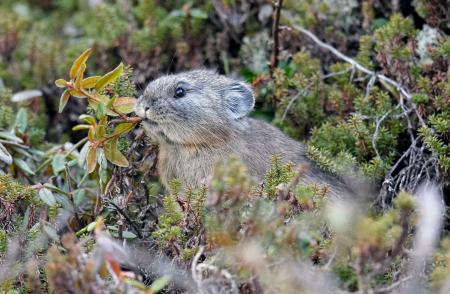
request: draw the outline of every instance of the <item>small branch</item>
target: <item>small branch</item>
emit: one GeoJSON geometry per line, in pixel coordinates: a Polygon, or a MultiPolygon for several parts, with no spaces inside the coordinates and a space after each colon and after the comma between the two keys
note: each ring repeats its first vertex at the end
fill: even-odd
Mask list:
{"type": "Polygon", "coordinates": [[[301,94],[304,94],[300,92],[298,93],[289,100],[291,101],[289,101],[287,106],[281,118],[281,122],[283,122],[284,121],[286,117],[288,112],[292,106],[294,102],[298,99],[301,94]]]}
{"type": "Polygon", "coordinates": [[[271,76],[272,76],[275,69],[278,65],[279,45],[280,47],[279,40],[279,25],[281,10],[283,2],[283,0],[274,0],[273,5],[274,9],[273,18],[272,30],[273,44],[271,59],[270,68],[270,72],[271,76]]]}
{"type": "Polygon", "coordinates": [[[377,144],[379,132],[381,125],[381,124],[387,117],[390,113],[392,111],[387,111],[382,117],[376,121],[376,127],[372,140],[372,146],[375,152],[378,159],[381,159],[381,157],[377,148],[377,144]]]}
{"type": "Polygon", "coordinates": [[[363,66],[355,60],[345,55],[330,45],[323,42],[315,35],[311,32],[301,27],[295,25],[291,27],[282,27],[282,29],[288,29],[286,30],[294,29],[302,33],[307,36],[313,41],[320,47],[329,51],[334,55],[339,58],[349,63],[354,67],[360,71],[370,76],[374,76],[375,78],[385,82],[393,86],[402,94],[408,99],[411,100],[411,94],[403,87],[398,83],[392,79],[384,75],[375,72],[370,70],[363,66]]]}
{"type": "Polygon", "coordinates": [[[137,235],[140,238],[144,237],[143,236],[141,232],[137,226],[136,225],[124,211],[117,205],[112,201],[109,201],[110,204],[116,208],[116,209],[127,221],[131,226],[133,230],[137,235]]]}
{"type": "Polygon", "coordinates": [[[68,191],[69,197],[68,198],[72,205],[74,210],[74,216],[78,226],[81,224],[81,223],[73,197],[73,189],[71,181],[70,172],[67,163],[65,165],[66,183],[67,181],[68,191]]]}
{"type": "Polygon", "coordinates": [[[66,158],[74,151],[80,146],[85,143],[88,139],[87,137],[85,138],[84,138],[75,144],[68,150],[64,156],[66,158]]]}
{"type": "Polygon", "coordinates": [[[405,282],[411,279],[412,277],[413,276],[408,276],[394,283],[389,286],[383,288],[373,289],[373,293],[390,293],[390,292],[398,287],[405,282]]]}

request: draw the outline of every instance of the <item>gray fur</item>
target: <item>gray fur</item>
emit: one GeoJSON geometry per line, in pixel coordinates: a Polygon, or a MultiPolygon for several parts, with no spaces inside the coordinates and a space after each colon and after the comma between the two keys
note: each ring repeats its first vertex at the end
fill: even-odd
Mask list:
{"type": "Polygon", "coordinates": [[[178,74],[160,77],[149,84],[137,104],[135,110],[138,115],[145,119],[143,125],[148,135],[156,139],[160,145],[158,160],[158,172],[166,188],[171,178],[177,178],[190,185],[197,186],[210,176],[216,162],[234,154],[240,157],[254,177],[261,181],[270,165],[270,159],[273,154],[280,154],[284,160],[299,164],[306,164],[311,168],[302,179],[306,182],[329,183],[333,194],[342,194],[346,189],[335,179],[318,170],[306,157],[305,146],[289,138],[276,128],[265,122],[253,119],[247,116],[254,107],[254,98],[251,88],[245,83],[236,81],[208,70],[195,70],[178,74]],[[186,89],[186,97],[174,98],[175,89],[179,85],[186,89]]]}

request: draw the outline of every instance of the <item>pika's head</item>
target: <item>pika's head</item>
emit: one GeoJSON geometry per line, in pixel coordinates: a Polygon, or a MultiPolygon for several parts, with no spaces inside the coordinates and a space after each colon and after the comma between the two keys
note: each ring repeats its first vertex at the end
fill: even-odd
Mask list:
{"type": "Polygon", "coordinates": [[[207,144],[222,143],[231,136],[233,130],[241,125],[244,118],[250,113],[254,106],[254,98],[251,88],[245,83],[227,78],[212,71],[202,70],[196,70],[178,74],[164,76],[150,82],[135,107],[135,111],[138,116],[144,119],[143,125],[147,132],[154,136],[159,140],[179,144],[207,144]]]}

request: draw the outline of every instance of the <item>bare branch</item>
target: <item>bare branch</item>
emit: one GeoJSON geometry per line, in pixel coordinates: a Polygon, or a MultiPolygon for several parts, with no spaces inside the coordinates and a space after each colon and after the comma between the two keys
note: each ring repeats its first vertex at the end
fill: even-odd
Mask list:
{"type": "Polygon", "coordinates": [[[274,8],[273,21],[272,29],[273,45],[271,58],[270,69],[270,73],[272,77],[273,72],[278,65],[279,46],[279,24],[283,0],[274,0],[273,4],[274,8]]]}
{"type": "Polygon", "coordinates": [[[384,75],[375,72],[368,69],[362,65],[352,58],[345,55],[332,46],[321,41],[318,37],[308,30],[298,26],[294,25],[291,27],[283,27],[281,28],[289,30],[293,28],[307,36],[313,41],[320,47],[329,51],[334,55],[339,58],[349,63],[358,70],[370,76],[374,76],[375,78],[385,82],[390,85],[395,87],[399,92],[409,99],[412,97],[408,90],[392,79],[384,75]]]}

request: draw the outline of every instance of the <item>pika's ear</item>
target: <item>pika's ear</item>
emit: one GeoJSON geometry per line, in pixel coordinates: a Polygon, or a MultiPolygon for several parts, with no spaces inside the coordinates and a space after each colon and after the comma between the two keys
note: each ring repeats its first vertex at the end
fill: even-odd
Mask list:
{"type": "Polygon", "coordinates": [[[255,99],[252,91],[250,87],[246,84],[242,82],[233,82],[227,86],[224,90],[224,100],[225,106],[227,110],[230,114],[233,119],[238,119],[243,117],[249,114],[253,108],[255,103],[255,99]]]}

